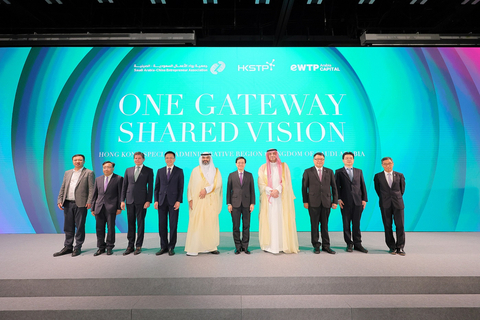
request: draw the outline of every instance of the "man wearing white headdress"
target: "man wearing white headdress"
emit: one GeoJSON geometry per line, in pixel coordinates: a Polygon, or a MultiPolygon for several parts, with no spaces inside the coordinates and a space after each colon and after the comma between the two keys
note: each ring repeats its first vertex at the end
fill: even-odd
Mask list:
{"type": "Polygon", "coordinates": [[[266,163],[261,166],[258,172],[258,183],[260,194],[259,236],[260,246],[262,250],[276,254],[281,252],[288,253],[296,253],[299,251],[298,240],[296,229],[294,202],[295,197],[292,188],[290,171],[287,163],[282,163],[276,149],[271,149],[266,152],[266,163]]]}
{"type": "Polygon", "coordinates": [[[187,255],[195,256],[199,253],[206,253],[219,254],[217,247],[219,244],[219,220],[218,216],[222,207],[222,179],[219,169],[215,168],[210,152],[203,152],[199,160],[200,165],[192,170],[188,186],[189,218],[189,223],[185,247],[187,255]]]}

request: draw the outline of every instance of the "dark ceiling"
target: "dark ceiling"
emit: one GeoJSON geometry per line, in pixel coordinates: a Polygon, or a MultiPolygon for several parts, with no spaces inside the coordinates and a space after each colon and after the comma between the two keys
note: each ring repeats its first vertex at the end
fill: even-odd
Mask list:
{"type": "Polygon", "coordinates": [[[389,34],[396,33],[419,34],[480,34],[480,1],[476,0],[325,0],[270,0],[267,5],[265,0],[215,0],[204,0],[164,0],[162,5],[162,0],[0,0],[0,35],[32,34],[123,33],[188,33],[195,32],[196,46],[360,46],[359,37],[363,32],[389,34]]]}

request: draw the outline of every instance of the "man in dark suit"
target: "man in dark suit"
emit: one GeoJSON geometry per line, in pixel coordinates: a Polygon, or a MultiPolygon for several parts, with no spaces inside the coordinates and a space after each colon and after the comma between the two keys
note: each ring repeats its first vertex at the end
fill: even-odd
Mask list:
{"type": "Polygon", "coordinates": [[[72,158],[74,169],[66,171],[62,183],[57,200],[57,205],[60,210],[64,211],[64,226],[65,238],[64,247],[61,251],[54,253],[54,257],[71,253],[73,257],[80,255],[82,246],[85,238],[85,226],[87,210],[91,208],[95,176],[92,170],[84,168],[85,159],[84,155],[76,154],[72,158]],[[73,247],[74,237],[76,242],[75,247],[73,247]]]}
{"type": "Polygon", "coordinates": [[[360,219],[367,202],[367,193],[362,170],[353,167],[354,159],[354,154],[351,152],[345,152],[342,156],[343,161],[345,166],[335,171],[336,184],[339,196],[338,202],[341,209],[343,223],[344,239],[347,244],[346,252],[352,252],[354,249],[364,253],[369,252],[361,245],[360,219]],[[350,225],[353,227],[351,232],[350,225]]]}
{"type": "Polygon", "coordinates": [[[127,255],[134,252],[134,255],[140,254],[144,238],[144,233],[146,210],[151,204],[153,192],[153,169],[143,165],[146,156],[141,152],[134,152],[134,160],[135,166],[126,169],[124,177],[121,200],[121,209],[125,211],[125,199],[126,201],[128,224],[128,233],[127,231],[128,246],[123,255],[127,255]],[[134,251],[136,223],[138,227],[136,244],[136,250],[134,251]]]}
{"type": "Polygon", "coordinates": [[[325,157],[323,153],[317,152],[314,156],[314,166],[305,170],[303,175],[302,184],[302,192],[304,207],[309,211],[311,226],[311,241],[314,248],[314,254],[320,254],[320,246],[322,246],[322,250],[335,255],[335,251],[330,248],[330,241],[328,231],[328,221],[331,207],[336,210],[338,199],[337,189],[333,171],[331,169],[324,167],[325,157]],[[322,243],[319,242],[319,222],[321,227],[321,233],[322,243]]]}
{"type": "Polygon", "coordinates": [[[241,251],[245,251],[246,255],[251,253],[248,249],[249,241],[250,215],[254,208],[255,202],[254,179],[251,173],[244,170],[246,162],[245,157],[236,157],[236,165],[238,170],[229,174],[227,185],[227,201],[228,209],[232,216],[233,226],[233,236],[236,249],[234,254],[240,254],[241,251]],[[242,221],[243,228],[242,235],[242,239],[240,239],[240,218],[242,221]]]}
{"type": "Polygon", "coordinates": [[[376,192],[379,198],[379,204],[381,211],[385,232],[385,239],[386,243],[389,248],[389,253],[394,254],[405,255],[404,247],[405,243],[404,218],[404,205],[403,196],[405,189],[405,179],[403,174],[398,172],[393,171],[393,160],[389,157],[384,157],[381,161],[384,171],[377,173],[374,177],[374,184],[376,192]],[[394,239],[392,227],[392,217],[395,222],[397,241],[394,239]]]}
{"type": "Polygon", "coordinates": [[[98,250],[94,253],[94,257],[106,252],[108,255],[112,255],[115,242],[115,224],[116,216],[121,213],[121,195],[123,184],[123,177],[113,173],[115,164],[110,161],[105,161],[103,164],[103,175],[95,179],[94,192],[92,202],[92,208],[91,212],[96,220],[96,226],[97,244],[98,250]],[[105,227],[107,224],[108,230],[107,237],[105,243],[105,227]]]}
{"type": "Polygon", "coordinates": [[[156,177],[154,196],[155,201],[154,206],[158,211],[159,223],[160,247],[161,249],[155,255],[161,255],[167,252],[171,256],[175,254],[174,250],[177,239],[177,230],[179,211],[179,207],[183,200],[184,178],[183,170],[181,168],[174,166],[175,158],[175,153],[171,151],[167,151],[165,154],[165,161],[168,166],[158,169],[156,177]],[[170,241],[168,241],[168,237],[167,220],[169,220],[170,230],[170,241]]]}

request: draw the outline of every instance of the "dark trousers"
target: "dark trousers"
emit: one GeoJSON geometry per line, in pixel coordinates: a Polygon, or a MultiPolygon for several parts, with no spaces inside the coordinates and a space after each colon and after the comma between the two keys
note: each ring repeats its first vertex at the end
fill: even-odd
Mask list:
{"type": "Polygon", "coordinates": [[[133,203],[131,204],[127,204],[127,208],[128,230],[127,235],[128,243],[128,247],[134,248],[135,240],[135,235],[136,227],[138,227],[137,234],[136,247],[142,247],[144,238],[144,231],[145,223],[146,209],[144,209],[144,203],[138,204],[133,203]]]}
{"type": "Polygon", "coordinates": [[[102,249],[108,248],[113,249],[115,242],[115,229],[116,211],[110,212],[105,211],[107,210],[103,206],[99,213],[95,215],[96,221],[97,248],[102,249]],[[107,225],[108,231],[105,243],[105,228],[107,225]]]}
{"type": "Polygon", "coordinates": [[[251,216],[250,208],[241,206],[237,208],[233,207],[231,212],[233,225],[233,236],[235,244],[236,249],[239,250],[242,248],[246,250],[248,249],[249,241],[250,216],[251,216]],[[243,229],[242,234],[242,238],[240,238],[240,220],[242,220],[243,229]]]}
{"type": "Polygon", "coordinates": [[[313,207],[309,206],[308,211],[309,211],[311,226],[311,241],[314,248],[320,248],[321,245],[324,248],[330,248],[330,241],[328,231],[328,221],[330,213],[330,208],[324,208],[323,206],[317,207],[313,207]],[[322,244],[319,240],[319,223],[321,228],[321,236],[322,244]]]}
{"type": "Polygon", "coordinates": [[[385,231],[385,239],[387,246],[391,249],[402,248],[403,250],[405,243],[404,218],[404,209],[397,209],[392,206],[389,208],[381,208],[381,213],[385,231]],[[395,241],[393,234],[392,223],[394,219],[396,229],[396,233],[397,241],[395,241]]]}
{"type": "Polygon", "coordinates": [[[87,211],[87,207],[77,207],[74,201],[65,201],[63,205],[64,207],[64,225],[65,239],[64,246],[68,248],[68,249],[72,249],[74,240],[75,238],[75,245],[74,249],[81,249],[85,239],[85,226],[87,211]]]}
{"type": "Polygon", "coordinates": [[[357,206],[353,205],[349,206],[345,204],[343,209],[341,209],[343,223],[344,239],[347,245],[360,245],[361,243],[360,221],[363,210],[363,206],[357,206]],[[350,230],[350,224],[353,227],[350,230]],[[353,241],[351,240],[353,235],[353,241]]]}
{"type": "Polygon", "coordinates": [[[179,213],[179,210],[174,210],[174,204],[170,205],[166,196],[162,204],[158,206],[159,229],[160,243],[160,247],[163,249],[174,249],[177,241],[177,229],[179,213]],[[170,241],[168,241],[168,232],[167,225],[169,221],[170,233],[170,241]]]}

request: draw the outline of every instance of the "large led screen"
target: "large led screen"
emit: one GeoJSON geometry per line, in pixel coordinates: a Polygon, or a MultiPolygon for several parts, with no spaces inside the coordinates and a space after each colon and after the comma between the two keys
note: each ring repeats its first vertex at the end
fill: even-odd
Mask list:
{"type": "MultiPolygon", "coordinates": [[[[383,170],[379,159],[388,155],[394,159],[394,169],[406,176],[405,204],[405,226],[407,231],[480,231],[479,189],[480,182],[480,48],[123,48],[6,48],[0,49],[0,122],[1,126],[0,233],[63,233],[63,213],[55,204],[65,170],[73,168],[71,156],[80,153],[86,156],[86,166],[101,176],[103,161],[116,162],[115,173],[123,175],[127,167],[133,166],[133,153],[140,150],[146,154],[146,165],[156,170],[165,165],[163,154],[170,149],[177,154],[176,165],[184,169],[187,186],[191,170],[199,164],[199,154],[204,151],[212,152],[214,164],[220,169],[225,187],[228,174],[236,169],[235,158],[241,155],[247,159],[246,170],[252,172],[255,178],[269,148],[277,148],[283,161],[288,164],[292,173],[298,231],[310,231],[309,216],[302,203],[301,182],[303,171],[313,165],[313,153],[320,151],[326,154],[325,166],[335,170],[342,166],[342,152],[355,152],[355,167],[362,169],[366,180],[369,200],[362,217],[362,231],[382,231],[383,227],[373,183],[374,174],[383,170]]],[[[158,232],[158,216],[152,205],[146,216],[146,232],[158,232]]],[[[219,219],[221,231],[232,231],[232,221],[225,202],[219,219]]],[[[186,232],[188,224],[188,205],[186,197],[180,208],[179,231],[186,232]]],[[[330,231],[342,231],[340,209],[331,211],[330,231]]],[[[117,217],[118,232],[127,232],[126,211],[117,217]]],[[[252,216],[251,231],[258,231],[258,201],[252,216]]],[[[95,218],[88,214],[86,232],[95,232],[95,218]]]]}

